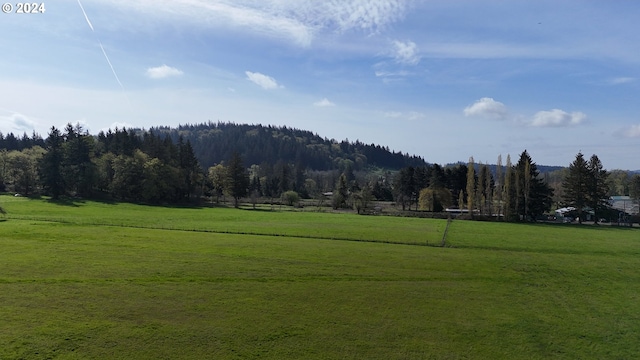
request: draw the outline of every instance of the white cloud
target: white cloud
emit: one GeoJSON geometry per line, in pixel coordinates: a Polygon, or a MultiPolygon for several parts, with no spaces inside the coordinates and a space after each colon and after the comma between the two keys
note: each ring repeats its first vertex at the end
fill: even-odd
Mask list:
{"type": "Polygon", "coordinates": [[[25,115],[17,112],[7,111],[11,114],[0,117],[0,127],[7,129],[7,128],[19,133],[24,132],[31,132],[36,128],[37,122],[25,115]]]}
{"type": "Polygon", "coordinates": [[[387,118],[398,119],[403,119],[411,121],[414,121],[423,119],[427,116],[425,114],[420,112],[414,111],[407,112],[389,111],[391,112],[386,112],[382,115],[387,118]]]}
{"type": "Polygon", "coordinates": [[[478,100],[473,104],[465,108],[464,111],[465,116],[477,116],[490,118],[497,119],[501,120],[506,118],[508,114],[508,111],[506,107],[503,103],[494,100],[493,98],[485,97],[478,100]]]}
{"type": "Polygon", "coordinates": [[[146,74],[149,78],[154,79],[160,79],[169,77],[174,76],[179,76],[183,74],[183,71],[173,67],[168,66],[165,64],[157,67],[147,68],[146,74]]]}
{"type": "Polygon", "coordinates": [[[415,74],[410,72],[403,70],[400,71],[395,71],[397,72],[389,71],[375,71],[375,76],[377,77],[381,77],[385,78],[390,77],[405,77],[415,74]]]}
{"type": "Polygon", "coordinates": [[[340,1],[312,1],[306,2],[314,7],[320,4],[324,4],[324,10],[327,10],[326,16],[324,22],[328,23],[332,22],[336,22],[341,30],[356,29],[362,29],[375,30],[388,24],[398,20],[403,16],[406,7],[404,1],[400,0],[362,0],[340,1]]]}
{"type": "Polygon", "coordinates": [[[534,115],[530,125],[536,127],[560,127],[576,125],[583,123],[586,119],[586,115],[581,112],[576,112],[568,113],[559,109],[553,109],[549,111],[540,111],[534,115]]]}
{"type": "Polygon", "coordinates": [[[631,83],[636,81],[636,79],[632,77],[619,77],[608,80],[610,81],[607,82],[612,85],[617,85],[631,83]]]}
{"type": "Polygon", "coordinates": [[[422,119],[426,117],[425,114],[419,112],[411,111],[407,116],[408,120],[409,120],[413,121],[422,119]]]}
{"type": "Polygon", "coordinates": [[[401,112],[395,112],[391,111],[393,112],[385,112],[384,115],[385,117],[392,118],[399,118],[403,116],[403,113],[401,112]]]}
{"type": "Polygon", "coordinates": [[[315,101],[313,105],[317,107],[331,107],[335,106],[335,104],[327,99],[328,98],[324,98],[321,100],[316,102],[315,101]]]}
{"type": "Polygon", "coordinates": [[[634,138],[640,138],[640,125],[632,125],[624,131],[624,135],[625,137],[634,138]]]}
{"type": "Polygon", "coordinates": [[[400,64],[407,65],[416,65],[420,62],[421,58],[418,52],[417,46],[414,42],[410,41],[405,42],[399,41],[394,41],[393,44],[394,47],[393,56],[396,62],[400,64]]]}
{"type": "Polygon", "coordinates": [[[269,76],[256,72],[246,71],[247,79],[251,81],[264,89],[270,90],[271,89],[277,89],[283,86],[279,85],[275,79],[269,76]]]}
{"type": "Polygon", "coordinates": [[[115,131],[116,128],[120,130],[125,129],[130,129],[135,128],[135,126],[129,123],[125,122],[113,122],[109,127],[103,128],[100,131],[108,132],[110,130],[115,131]]]}

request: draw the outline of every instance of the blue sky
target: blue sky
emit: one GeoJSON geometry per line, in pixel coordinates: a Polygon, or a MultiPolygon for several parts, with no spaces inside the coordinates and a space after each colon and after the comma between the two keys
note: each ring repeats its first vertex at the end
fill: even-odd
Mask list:
{"type": "Polygon", "coordinates": [[[375,0],[329,1],[301,0],[49,0],[42,14],[0,13],[0,132],[30,133],[34,130],[45,137],[50,127],[79,122],[92,133],[112,127],[148,127],[214,121],[283,125],[313,131],[324,137],[385,145],[395,150],[423,156],[427,161],[443,164],[475,158],[476,162],[495,163],[499,154],[515,159],[526,148],[537,164],[567,166],[580,150],[587,156],[597,154],[607,169],[640,169],[640,16],[640,3],[633,1],[427,1],[375,0]]]}

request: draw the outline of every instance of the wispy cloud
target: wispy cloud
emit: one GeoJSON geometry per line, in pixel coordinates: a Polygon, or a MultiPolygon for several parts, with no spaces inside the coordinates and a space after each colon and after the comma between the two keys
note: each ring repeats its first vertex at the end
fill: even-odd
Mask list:
{"type": "Polygon", "coordinates": [[[183,74],[183,71],[173,67],[164,64],[157,67],[147,68],[146,74],[149,78],[154,79],[160,79],[175,76],[179,76],[183,74]]]}
{"type": "Polygon", "coordinates": [[[485,97],[476,101],[474,104],[470,105],[463,110],[465,116],[474,116],[497,119],[500,120],[506,119],[508,115],[508,111],[506,106],[502,103],[493,99],[494,98],[485,97]]]}
{"type": "Polygon", "coordinates": [[[384,115],[385,117],[390,118],[399,118],[403,116],[403,112],[391,111],[389,112],[385,112],[384,115]]]}
{"type": "Polygon", "coordinates": [[[587,118],[585,114],[581,112],[576,112],[568,113],[559,109],[553,109],[549,111],[539,111],[534,115],[530,125],[534,127],[562,127],[582,124],[587,118]]]}
{"type": "Polygon", "coordinates": [[[406,9],[405,1],[397,0],[362,0],[340,1],[312,1],[305,2],[308,4],[314,4],[312,8],[319,6],[314,10],[326,10],[326,16],[320,16],[326,27],[334,21],[341,30],[359,29],[372,30],[376,30],[402,18],[406,9]]]}
{"type": "Polygon", "coordinates": [[[632,77],[618,77],[611,79],[607,82],[612,85],[617,85],[631,83],[636,81],[636,79],[632,77]]]}
{"type": "Polygon", "coordinates": [[[414,42],[410,41],[403,42],[401,41],[393,41],[393,56],[396,62],[400,64],[407,65],[416,65],[420,62],[421,58],[418,52],[417,46],[414,42]]]}
{"type": "Polygon", "coordinates": [[[383,116],[387,118],[398,119],[402,119],[412,121],[420,120],[426,118],[426,115],[423,113],[415,111],[404,112],[394,111],[384,112],[383,116]]]}
{"type": "Polygon", "coordinates": [[[283,86],[279,85],[275,79],[271,77],[258,72],[254,72],[246,71],[247,79],[252,82],[266,90],[277,89],[283,86]]]}
{"type": "Polygon", "coordinates": [[[332,107],[336,104],[330,101],[326,98],[324,98],[321,100],[316,102],[315,101],[313,105],[317,107],[332,107]]]}
{"type": "Polygon", "coordinates": [[[626,137],[633,138],[640,138],[640,125],[632,125],[623,131],[623,135],[626,137]]]}
{"type": "Polygon", "coordinates": [[[286,38],[301,46],[309,46],[319,32],[344,32],[354,30],[374,32],[402,18],[407,7],[405,0],[372,0],[326,1],[304,0],[295,1],[265,0],[260,1],[250,0],[231,1],[227,0],[140,0],[136,1],[116,0],[100,0],[105,4],[143,13],[146,18],[152,17],[166,21],[174,21],[178,19],[189,23],[207,27],[231,27],[239,31],[246,31],[263,36],[286,38]]]}

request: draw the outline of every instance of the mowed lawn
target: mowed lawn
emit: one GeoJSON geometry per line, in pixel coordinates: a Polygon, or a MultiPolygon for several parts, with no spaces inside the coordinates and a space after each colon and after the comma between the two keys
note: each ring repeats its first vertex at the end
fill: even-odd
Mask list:
{"type": "Polygon", "coordinates": [[[0,204],[9,212],[6,221],[0,221],[0,359],[166,358],[219,359],[540,359],[555,358],[632,359],[640,355],[640,234],[638,230],[546,225],[526,225],[453,221],[449,230],[446,247],[423,246],[439,244],[447,221],[438,220],[298,212],[274,212],[211,208],[182,209],[88,202],[59,205],[40,200],[0,197],[0,204]]]}

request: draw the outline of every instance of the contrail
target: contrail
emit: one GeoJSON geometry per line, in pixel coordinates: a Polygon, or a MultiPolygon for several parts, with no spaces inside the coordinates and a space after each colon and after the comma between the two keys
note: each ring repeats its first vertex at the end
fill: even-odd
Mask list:
{"type": "Polygon", "coordinates": [[[105,50],[101,42],[98,39],[99,44],[107,62],[110,67],[115,78],[122,89],[124,91],[125,91],[124,87],[119,78],[112,64],[109,59],[105,50]]]}
{"type": "Polygon", "coordinates": [[[90,21],[84,9],[82,4],[81,4],[80,0],[78,0],[78,3],[83,13],[88,24],[92,31],[93,33],[94,31],[94,29],[91,22],[90,21]]]}
{"type": "MultiPolygon", "coordinates": [[[[120,86],[124,93],[125,90],[124,87],[117,74],[104,48],[99,38],[96,36],[97,39],[100,47],[105,58],[116,80],[120,86]]],[[[88,25],[94,34],[95,36],[95,31],[93,26],[86,13],[82,4],[80,0],[77,0],[78,3],[80,7],[88,25]]]]}

